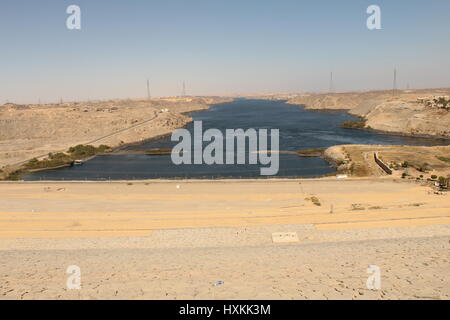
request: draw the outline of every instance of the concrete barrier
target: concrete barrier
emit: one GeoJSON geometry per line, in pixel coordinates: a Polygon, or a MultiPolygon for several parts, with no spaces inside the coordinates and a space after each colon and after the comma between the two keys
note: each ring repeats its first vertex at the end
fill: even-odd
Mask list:
{"type": "Polygon", "coordinates": [[[375,162],[384,170],[387,174],[392,175],[393,171],[382,161],[379,158],[377,152],[375,152],[374,155],[375,162]]]}

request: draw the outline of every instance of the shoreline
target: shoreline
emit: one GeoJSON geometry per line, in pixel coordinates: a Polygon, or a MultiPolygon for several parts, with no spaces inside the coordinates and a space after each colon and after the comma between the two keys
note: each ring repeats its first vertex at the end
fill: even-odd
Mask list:
{"type": "MultiPolygon", "coordinates": [[[[147,138],[126,143],[121,143],[109,145],[113,152],[119,151],[132,146],[140,145],[149,141],[156,140],[169,135],[175,130],[184,127],[193,121],[188,115],[197,112],[208,110],[212,105],[234,101],[234,98],[212,97],[210,98],[224,99],[224,101],[214,101],[207,103],[204,105],[200,105],[191,110],[182,112],[172,112],[169,114],[175,116],[179,115],[185,117],[184,122],[185,122],[182,126],[172,129],[171,132],[153,135],[147,138]]],[[[66,165],[56,168],[42,168],[37,171],[30,172],[24,167],[32,158],[45,159],[49,154],[42,154],[13,164],[7,165],[0,171],[0,181],[4,181],[10,174],[14,174],[15,172],[19,172],[20,177],[31,173],[55,170],[68,166],[66,165]]],[[[101,141],[138,127],[144,126],[148,123],[158,119],[160,112],[157,112],[154,117],[132,126],[109,134],[89,141],[85,143],[80,142],[81,145],[98,145],[101,141]]],[[[81,159],[79,160],[88,161],[96,157],[97,155],[81,159]]],[[[67,152],[67,149],[52,151],[51,153],[63,152],[63,153],[67,152]]],[[[203,97],[194,97],[197,98],[205,98],[203,97]]]]}
{"type": "Polygon", "coordinates": [[[138,184],[167,183],[177,183],[181,182],[186,183],[236,183],[240,182],[247,183],[256,183],[268,181],[273,183],[282,182],[303,182],[301,181],[310,182],[317,181],[321,182],[340,181],[344,182],[347,181],[386,181],[391,180],[394,182],[408,182],[412,183],[416,181],[400,179],[392,176],[370,177],[354,177],[350,176],[344,179],[338,178],[334,175],[332,176],[328,176],[308,178],[295,177],[291,178],[288,177],[284,178],[244,178],[240,179],[234,178],[223,178],[213,179],[209,178],[201,179],[197,178],[163,179],[158,178],[154,179],[140,179],[132,180],[128,179],[122,180],[48,180],[30,180],[8,181],[4,180],[0,181],[0,185],[5,184],[33,184],[50,183],[61,184],[65,183],[70,184],[90,184],[94,183],[103,184],[113,184],[134,183],[138,184]]]}
{"type": "MultiPolygon", "coordinates": [[[[180,127],[176,128],[172,130],[172,132],[154,136],[145,139],[140,141],[132,142],[126,144],[120,145],[113,149],[113,153],[130,147],[143,145],[169,136],[173,133],[173,131],[182,128],[184,128],[189,124],[193,122],[193,119],[189,116],[194,113],[200,112],[208,110],[214,105],[223,103],[224,102],[219,102],[217,103],[210,104],[205,107],[206,108],[201,108],[190,111],[182,112],[180,112],[181,115],[188,116],[189,118],[186,124],[180,127]]],[[[230,101],[228,103],[232,102],[234,101],[230,101]]]]}
{"type": "Polygon", "coordinates": [[[292,105],[300,106],[308,110],[340,110],[345,109],[347,113],[353,116],[367,119],[366,127],[381,132],[395,133],[410,137],[450,139],[450,132],[447,127],[450,120],[450,109],[438,106],[435,97],[447,97],[450,93],[450,88],[434,89],[429,89],[398,90],[394,96],[392,91],[387,90],[352,92],[324,93],[301,94],[290,97],[286,103],[292,105]]]}

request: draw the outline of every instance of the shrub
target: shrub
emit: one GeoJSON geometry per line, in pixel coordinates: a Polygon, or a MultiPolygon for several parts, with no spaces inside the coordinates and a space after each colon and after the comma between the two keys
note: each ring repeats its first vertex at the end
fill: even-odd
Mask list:
{"type": "Polygon", "coordinates": [[[431,179],[436,180],[437,178],[437,176],[435,175],[431,175],[431,179]]]}
{"type": "Polygon", "coordinates": [[[437,100],[435,99],[436,104],[441,108],[442,108],[446,109],[449,104],[450,106],[450,100],[447,100],[447,99],[443,97],[439,97],[437,100]]]}
{"type": "Polygon", "coordinates": [[[448,183],[448,179],[442,176],[440,176],[439,179],[439,184],[442,186],[446,186],[448,183]]]}
{"type": "Polygon", "coordinates": [[[87,157],[91,156],[95,154],[96,148],[90,145],[77,145],[77,146],[69,148],[68,152],[74,157],[80,158],[83,157],[87,157]]]}
{"type": "Polygon", "coordinates": [[[93,156],[100,153],[103,153],[110,150],[110,147],[106,145],[101,145],[97,148],[91,145],[77,145],[77,146],[69,148],[69,150],[68,151],[73,158],[83,158],[93,156]]]}
{"type": "Polygon", "coordinates": [[[341,124],[341,127],[347,128],[358,129],[362,129],[366,127],[366,121],[364,120],[360,120],[362,121],[347,121],[341,124]]]}
{"type": "Polygon", "coordinates": [[[450,158],[446,157],[438,157],[436,158],[444,162],[449,162],[450,164],[450,158]]]}
{"type": "Polygon", "coordinates": [[[23,170],[19,169],[12,172],[5,178],[5,180],[9,180],[16,181],[20,180],[23,173],[24,173],[23,170]]]}
{"type": "Polygon", "coordinates": [[[102,145],[97,148],[89,145],[88,146],[82,145],[77,145],[77,146],[69,148],[68,154],[60,152],[58,153],[49,153],[48,158],[40,161],[38,159],[34,158],[27,162],[24,166],[24,168],[29,170],[40,169],[53,168],[63,166],[71,163],[77,159],[89,157],[95,155],[99,153],[103,153],[110,150],[110,146],[102,145]]]}
{"type": "Polygon", "coordinates": [[[427,172],[429,169],[428,165],[430,164],[427,163],[425,163],[415,169],[419,170],[417,171],[423,172],[427,172]]]}

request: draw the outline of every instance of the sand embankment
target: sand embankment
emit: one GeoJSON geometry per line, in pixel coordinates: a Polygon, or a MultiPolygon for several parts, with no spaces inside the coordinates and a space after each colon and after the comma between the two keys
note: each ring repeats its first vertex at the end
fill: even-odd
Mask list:
{"type": "Polygon", "coordinates": [[[137,142],[157,136],[167,134],[191,121],[190,117],[185,115],[185,113],[206,109],[212,104],[228,101],[232,99],[214,97],[191,97],[187,98],[166,98],[146,100],[116,100],[97,102],[89,102],[36,105],[26,105],[6,104],[0,107],[0,169],[8,165],[15,165],[32,158],[44,156],[49,153],[64,152],[70,147],[80,144],[91,144],[95,146],[102,144],[116,147],[122,144],[137,142]]]}
{"type": "Polygon", "coordinates": [[[449,194],[435,195],[430,187],[420,182],[411,182],[400,179],[351,179],[343,181],[334,178],[305,180],[192,181],[104,182],[59,182],[20,183],[6,182],[0,184],[0,238],[46,238],[146,236],[153,230],[188,228],[254,226],[288,224],[310,224],[321,230],[365,228],[374,228],[384,226],[404,226],[446,224],[450,222],[450,205],[449,194]],[[311,197],[316,197],[318,201],[312,201],[311,197]],[[355,211],[355,204],[360,210],[355,211]]]}
{"type": "Polygon", "coordinates": [[[298,105],[303,105],[308,109],[334,109],[345,110],[366,120],[366,128],[370,128],[382,131],[400,133],[410,135],[425,135],[443,137],[450,137],[450,109],[446,109],[435,107],[431,107],[420,101],[418,99],[426,98],[431,99],[435,97],[450,96],[450,89],[425,89],[421,90],[413,90],[397,91],[394,97],[392,91],[377,91],[354,93],[314,94],[302,95],[289,99],[287,103],[298,105]]]}
{"type": "Polygon", "coordinates": [[[311,180],[186,181],[31,183],[0,183],[0,299],[283,299],[450,299],[449,251],[450,231],[450,200],[448,194],[438,195],[421,183],[388,179],[319,179],[311,180]],[[380,266],[382,281],[381,291],[370,291],[366,286],[368,265],[380,266]],[[81,290],[67,290],[67,267],[73,265],[81,267],[81,290]],[[272,242],[272,232],[297,232],[299,242],[279,245],[272,242]],[[320,206],[311,202],[311,197],[316,197],[320,206]]]}

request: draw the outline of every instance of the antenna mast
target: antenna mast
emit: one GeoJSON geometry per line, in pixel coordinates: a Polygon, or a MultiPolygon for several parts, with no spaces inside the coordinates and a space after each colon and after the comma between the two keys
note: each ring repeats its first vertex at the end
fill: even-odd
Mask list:
{"type": "Polygon", "coordinates": [[[186,88],[185,81],[183,81],[182,96],[183,97],[187,96],[186,95],[186,88]]]}
{"type": "Polygon", "coordinates": [[[394,68],[394,72],[393,85],[393,95],[394,97],[397,89],[397,70],[398,69],[394,68]]]}
{"type": "Polygon", "coordinates": [[[330,75],[329,91],[331,93],[332,93],[334,89],[333,86],[333,72],[331,72],[330,75]]]}

